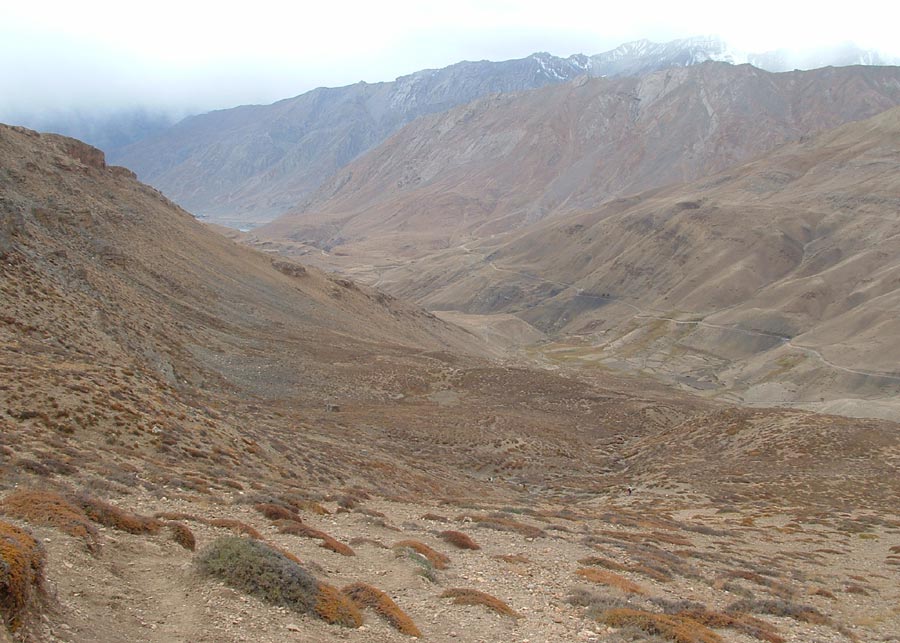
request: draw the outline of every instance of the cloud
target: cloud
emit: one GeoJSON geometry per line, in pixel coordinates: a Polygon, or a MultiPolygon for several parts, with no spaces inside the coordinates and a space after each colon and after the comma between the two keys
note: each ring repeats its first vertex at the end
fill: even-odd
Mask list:
{"type": "Polygon", "coordinates": [[[508,59],[543,50],[558,54],[597,53],[632,39],[647,38],[660,41],[706,33],[717,33],[747,52],[783,47],[803,48],[850,40],[900,56],[900,44],[894,31],[900,15],[895,2],[867,3],[864,9],[847,4],[840,12],[826,10],[820,2],[778,2],[730,3],[721,1],[614,3],[571,1],[557,4],[546,0],[467,0],[423,3],[419,1],[287,3],[265,0],[243,3],[159,0],[151,4],[101,0],[38,2],[4,3],[0,15],[0,115],[31,110],[108,109],[140,105],[160,109],[199,110],[273,101],[320,86],[337,86],[362,80],[377,82],[427,67],[441,67],[463,59],[508,59]]]}

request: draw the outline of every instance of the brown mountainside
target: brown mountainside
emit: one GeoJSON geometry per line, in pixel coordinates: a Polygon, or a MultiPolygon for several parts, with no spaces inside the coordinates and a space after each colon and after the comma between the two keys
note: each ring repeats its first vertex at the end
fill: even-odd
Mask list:
{"type": "Polygon", "coordinates": [[[739,387],[752,402],[826,403],[824,408],[861,414],[896,413],[861,400],[894,400],[900,392],[898,338],[900,334],[900,109],[896,108],[871,119],[853,123],[779,150],[754,162],[693,183],[626,198],[585,213],[551,219],[508,239],[451,251],[383,275],[395,291],[418,299],[433,309],[459,309],[477,313],[512,312],[548,333],[585,334],[608,358],[701,379],[703,388],[739,387]]]}
{"type": "Polygon", "coordinates": [[[787,142],[854,120],[866,118],[900,103],[900,67],[855,67],[773,74],[746,65],[707,64],[659,72],[636,78],[582,80],[521,94],[492,96],[442,114],[423,117],[336,174],[306,205],[255,232],[259,237],[279,241],[307,242],[359,258],[358,263],[390,263],[389,254],[412,257],[523,227],[551,215],[585,210],[616,197],[704,176],[755,157],[787,142]]]}
{"type": "Polygon", "coordinates": [[[896,424],[774,410],[746,411],[700,399],[636,378],[560,368],[555,372],[491,360],[492,347],[418,309],[349,281],[239,246],[212,232],[121,168],[107,167],[101,152],[70,139],[0,125],[0,632],[28,641],[224,641],[405,641],[418,630],[430,641],[586,640],[635,641],[661,630],[696,641],[885,640],[897,630],[896,509],[900,433],[896,424]]]}

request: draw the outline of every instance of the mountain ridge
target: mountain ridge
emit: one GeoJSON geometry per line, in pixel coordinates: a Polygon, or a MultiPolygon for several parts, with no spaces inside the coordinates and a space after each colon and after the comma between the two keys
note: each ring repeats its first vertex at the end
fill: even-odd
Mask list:
{"type": "MultiPolygon", "coordinates": [[[[649,73],[663,68],[697,64],[711,60],[746,62],[746,56],[732,53],[727,44],[713,37],[697,37],[662,43],[637,41],[594,56],[578,54],[563,58],[542,52],[508,62],[465,61],[440,69],[429,69],[402,76],[393,81],[370,84],[362,82],[339,88],[321,88],[268,105],[243,106],[191,117],[160,133],[110,153],[114,162],[133,168],[142,180],[151,183],[192,212],[235,227],[252,226],[271,219],[302,202],[336,171],[419,116],[440,112],[490,94],[523,91],[569,81],[581,75],[616,77],[649,73]]],[[[770,57],[777,64],[786,55],[770,57]]]]}

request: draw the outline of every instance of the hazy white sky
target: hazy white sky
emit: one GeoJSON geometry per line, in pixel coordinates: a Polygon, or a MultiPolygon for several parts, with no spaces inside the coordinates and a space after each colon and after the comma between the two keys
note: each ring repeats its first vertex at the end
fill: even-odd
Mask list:
{"type": "Polygon", "coordinates": [[[601,52],[629,40],[644,38],[661,41],[701,34],[718,34],[744,51],[762,51],[779,47],[812,47],[848,41],[900,57],[900,5],[899,1],[841,2],[839,10],[829,10],[827,1],[757,0],[750,2],[645,0],[625,2],[526,0],[461,0],[450,2],[412,0],[291,2],[268,0],[246,2],[170,0],[137,3],[124,0],[0,1],[0,115],[49,109],[144,106],[196,110],[275,101],[322,85],[337,86],[359,81],[378,82],[423,68],[444,66],[462,60],[518,58],[539,50],[561,55],[601,52]]]}

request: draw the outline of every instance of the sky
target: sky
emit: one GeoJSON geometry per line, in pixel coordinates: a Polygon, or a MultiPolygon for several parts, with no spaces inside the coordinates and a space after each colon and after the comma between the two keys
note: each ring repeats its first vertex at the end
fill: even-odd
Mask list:
{"type": "Polygon", "coordinates": [[[16,1],[0,0],[0,121],[11,114],[77,110],[110,111],[137,107],[188,113],[251,103],[268,103],[319,87],[383,81],[424,68],[438,68],[463,60],[519,58],[540,50],[559,55],[600,53],[628,41],[644,38],[660,42],[702,34],[717,34],[743,51],[759,52],[781,47],[810,48],[850,41],[900,58],[900,2],[839,3],[840,10],[824,10],[828,3],[757,0],[752,2],[644,0],[639,2],[496,0],[342,2],[254,0],[250,2],[167,0],[140,3],[117,0],[16,1]]]}

